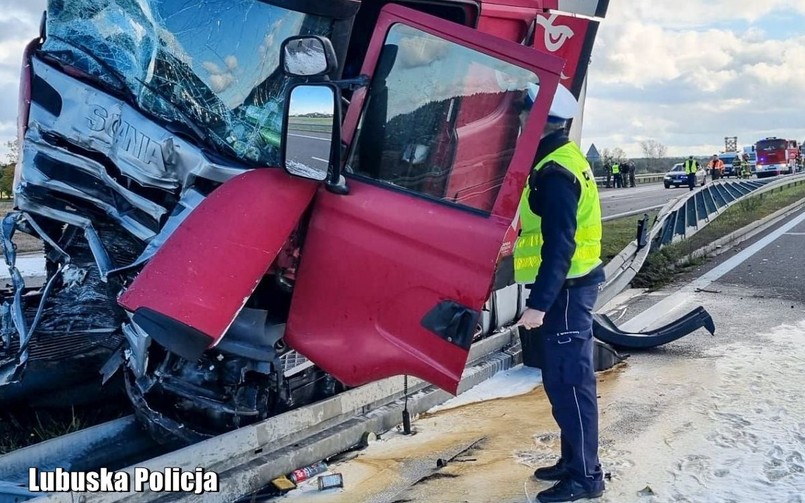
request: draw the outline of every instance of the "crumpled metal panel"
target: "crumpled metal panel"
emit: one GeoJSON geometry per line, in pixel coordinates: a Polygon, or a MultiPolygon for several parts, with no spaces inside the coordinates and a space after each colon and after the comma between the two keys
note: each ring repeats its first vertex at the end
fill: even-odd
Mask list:
{"type": "MultiPolygon", "coordinates": [[[[303,34],[330,36],[333,20],[296,12],[255,0],[209,0],[201,2],[142,0],[75,0],[48,2],[47,39],[41,51],[97,80],[104,88],[115,90],[147,114],[173,124],[204,141],[211,147],[251,163],[279,166],[279,148],[285,90],[290,81],[279,69],[279,45],[287,36],[303,34]]],[[[118,133],[125,135],[127,127],[122,121],[118,133]]],[[[158,155],[155,151],[147,150],[146,155],[158,155]]]]}
{"type": "Polygon", "coordinates": [[[91,172],[106,185],[115,189],[120,196],[146,214],[159,219],[165,211],[155,208],[155,203],[136,195],[131,189],[107,174],[110,164],[143,187],[175,191],[187,186],[197,177],[222,182],[244,171],[244,166],[212,162],[193,144],[176,136],[121,100],[55,70],[38,60],[33,61],[34,74],[52,88],[61,98],[59,113],[55,114],[44,104],[32,102],[29,123],[29,130],[25,138],[22,175],[24,181],[31,167],[35,168],[37,152],[59,148],[63,156],[59,161],[91,172]],[[89,152],[102,155],[106,165],[88,157],[89,152]]]}

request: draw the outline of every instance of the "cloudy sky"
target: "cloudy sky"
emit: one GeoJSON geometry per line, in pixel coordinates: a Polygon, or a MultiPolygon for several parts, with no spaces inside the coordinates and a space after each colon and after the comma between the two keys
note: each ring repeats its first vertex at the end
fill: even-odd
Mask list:
{"type": "Polygon", "coordinates": [[[600,27],[590,70],[582,143],[585,150],[593,143],[600,148],[620,146],[631,156],[641,156],[639,140],[654,139],[667,146],[669,155],[706,155],[724,149],[724,136],[737,136],[739,145],[751,144],[768,135],[805,141],[805,0],[737,0],[679,1],[611,0],[607,18],[600,27]]]}
{"type": "MultiPolygon", "coordinates": [[[[737,136],[740,145],[750,144],[762,137],[775,136],[805,140],[805,113],[802,101],[805,94],[805,0],[678,0],[672,3],[643,0],[611,0],[608,16],[600,28],[591,66],[582,143],[585,150],[593,142],[600,148],[622,147],[629,156],[640,157],[639,140],[654,139],[667,146],[669,155],[708,155],[722,148],[725,136],[737,136]]],[[[0,0],[4,5],[0,19],[0,156],[5,153],[5,142],[15,137],[19,71],[22,47],[36,35],[45,0],[0,0]]]]}

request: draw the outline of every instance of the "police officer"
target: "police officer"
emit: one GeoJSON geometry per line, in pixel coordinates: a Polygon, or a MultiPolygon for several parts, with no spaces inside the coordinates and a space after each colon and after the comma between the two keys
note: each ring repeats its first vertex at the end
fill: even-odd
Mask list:
{"type": "Polygon", "coordinates": [[[684,166],[685,172],[687,176],[687,180],[690,192],[694,190],[696,173],[699,167],[698,161],[694,160],[693,156],[689,156],[689,158],[685,161],[684,166]]]}
{"type": "Polygon", "coordinates": [[[614,187],[617,188],[623,187],[623,184],[620,164],[616,161],[612,166],[612,172],[614,180],[614,187]]]}
{"type": "Polygon", "coordinates": [[[598,294],[598,286],[605,278],[600,258],[602,229],[599,195],[592,171],[579,147],[566,136],[565,127],[579,106],[570,92],[560,85],[554,97],[535,161],[535,166],[530,175],[520,201],[521,230],[515,248],[515,280],[530,286],[527,308],[517,323],[523,327],[522,336],[527,337],[539,347],[544,389],[551,403],[553,415],[561,431],[561,457],[555,465],[536,469],[535,476],[538,480],[556,481],[555,485],[539,493],[537,497],[540,502],[560,502],[601,496],[604,489],[603,475],[598,457],[598,413],[593,358],[592,313],[598,294]]]}

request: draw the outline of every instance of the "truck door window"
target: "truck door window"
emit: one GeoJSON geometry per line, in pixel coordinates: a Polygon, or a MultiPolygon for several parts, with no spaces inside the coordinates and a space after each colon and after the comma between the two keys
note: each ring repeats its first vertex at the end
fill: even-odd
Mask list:
{"type": "Polygon", "coordinates": [[[487,212],[491,211],[515,148],[527,83],[538,83],[538,78],[533,72],[405,25],[395,23],[387,34],[347,165],[348,172],[403,190],[487,212]]]}

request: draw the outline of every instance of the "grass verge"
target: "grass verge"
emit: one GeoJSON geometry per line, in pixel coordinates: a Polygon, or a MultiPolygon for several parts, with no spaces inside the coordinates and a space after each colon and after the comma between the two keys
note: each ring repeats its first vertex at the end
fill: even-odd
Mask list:
{"type": "MultiPolygon", "coordinates": [[[[641,288],[656,289],[668,284],[680,270],[677,263],[695,251],[721,238],[798,201],[805,199],[805,184],[800,184],[745,199],[735,204],[690,238],[665,247],[658,251],[652,252],[632,283],[633,288],[641,288]]],[[[704,262],[706,258],[692,259],[680,268],[684,269],[694,267],[704,262]]]]}
{"type": "Polygon", "coordinates": [[[105,403],[101,408],[97,404],[76,406],[68,408],[57,408],[37,409],[26,407],[20,407],[0,412],[0,455],[46,440],[73,432],[124,416],[131,412],[127,402],[120,399],[105,403]]]}
{"type": "MultiPolygon", "coordinates": [[[[637,227],[639,221],[644,215],[641,214],[604,222],[602,226],[602,249],[601,253],[604,263],[608,262],[624,249],[630,242],[636,239],[637,227]]],[[[647,213],[649,217],[649,226],[651,226],[659,210],[653,210],[647,213]]]]}

